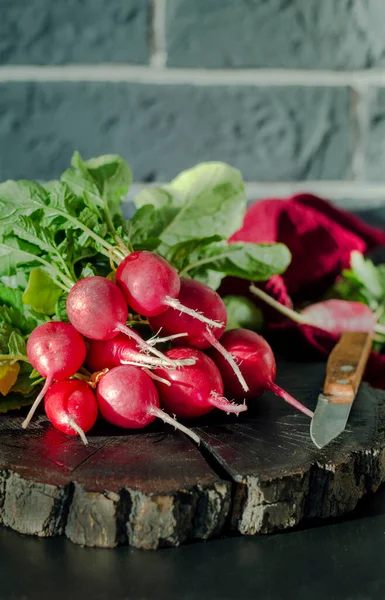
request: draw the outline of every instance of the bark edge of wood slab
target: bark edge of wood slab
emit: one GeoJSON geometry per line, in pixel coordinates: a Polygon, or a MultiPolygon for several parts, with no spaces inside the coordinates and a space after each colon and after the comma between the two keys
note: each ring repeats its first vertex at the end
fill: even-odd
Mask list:
{"type": "MultiPolygon", "coordinates": [[[[54,430],[43,416],[39,416],[27,431],[21,430],[22,416],[0,416],[0,523],[21,533],[44,537],[64,535],[74,542],[86,546],[112,547],[123,545],[149,549],[207,539],[232,532],[248,535],[273,532],[291,528],[301,523],[312,525],[313,520],[340,516],[353,510],[363,495],[376,490],[385,479],[385,393],[362,384],[355,400],[346,431],[322,451],[315,448],[309,436],[309,419],[295,411],[270,393],[259,399],[239,419],[215,414],[205,419],[195,427],[203,441],[201,450],[179,433],[172,433],[170,428],[145,432],[98,435],[97,431],[91,436],[87,448],[76,438],[70,438],[54,430]]],[[[278,364],[277,383],[310,407],[314,407],[323,384],[325,364],[282,363],[278,364]]]]}

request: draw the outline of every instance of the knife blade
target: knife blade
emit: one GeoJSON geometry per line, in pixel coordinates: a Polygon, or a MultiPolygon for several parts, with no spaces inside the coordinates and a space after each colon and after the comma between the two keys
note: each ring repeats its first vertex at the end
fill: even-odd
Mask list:
{"type": "Polygon", "coordinates": [[[313,443],[320,449],[344,431],[348,420],[352,405],[359,387],[372,346],[373,334],[361,332],[344,332],[337,344],[331,353],[327,362],[323,392],[319,395],[316,408],[311,422],[310,433],[313,443]]]}

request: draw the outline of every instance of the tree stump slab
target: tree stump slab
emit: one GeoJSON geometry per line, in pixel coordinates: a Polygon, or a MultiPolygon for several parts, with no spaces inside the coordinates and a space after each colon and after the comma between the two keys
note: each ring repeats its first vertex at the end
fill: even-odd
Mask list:
{"type": "MultiPolygon", "coordinates": [[[[385,393],[362,384],[353,406],[346,432],[321,451],[310,442],[309,419],[269,393],[251,403],[247,412],[236,419],[217,412],[190,424],[203,440],[199,448],[187,437],[159,424],[145,431],[127,432],[100,423],[89,437],[89,446],[84,446],[79,438],[68,437],[55,430],[43,415],[39,415],[27,431],[21,430],[22,414],[0,416],[0,523],[21,533],[42,536],[66,535],[73,542],[87,546],[112,547],[125,544],[148,550],[235,533],[246,535],[275,532],[345,514],[353,510],[363,496],[376,490],[385,479],[385,393]]],[[[326,364],[304,364],[279,362],[277,383],[309,407],[314,408],[323,382],[326,364]]]]}

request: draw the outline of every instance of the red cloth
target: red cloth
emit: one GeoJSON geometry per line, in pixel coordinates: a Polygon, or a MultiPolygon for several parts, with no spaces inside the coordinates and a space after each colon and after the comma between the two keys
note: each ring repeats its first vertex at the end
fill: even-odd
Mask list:
{"type": "Polygon", "coordinates": [[[319,297],[328,286],[332,284],[339,273],[349,266],[351,251],[356,250],[364,253],[379,245],[385,245],[385,233],[363,223],[356,217],[336,208],[327,202],[313,195],[301,194],[288,199],[278,199],[262,200],[251,205],[247,211],[242,228],[233,235],[229,241],[241,241],[258,243],[279,241],[287,245],[292,254],[292,261],[283,277],[289,295],[295,300],[309,300],[319,297]]]}
{"type": "MultiPolygon", "coordinates": [[[[292,253],[292,262],[283,276],[274,276],[270,281],[260,285],[268,293],[287,306],[291,306],[291,297],[296,301],[316,301],[335,280],[342,270],[349,267],[351,251],[356,250],[365,253],[380,245],[385,245],[385,232],[365,224],[357,217],[339,209],[318,197],[308,194],[301,194],[288,199],[278,199],[262,200],[251,205],[247,211],[242,228],[233,235],[229,241],[243,241],[258,243],[279,241],[286,244],[292,253]]],[[[327,356],[339,338],[316,327],[300,325],[284,319],[265,305],[263,309],[268,321],[268,336],[280,352],[289,357],[304,360],[316,360],[327,356]]],[[[365,379],[375,386],[385,389],[385,356],[372,351],[366,370],[365,379]]],[[[247,293],[247,285],[233,279],[224,283],[222,289],[228,293],[231,286],[232,292],[247,293]]],[[[262,307],[261,301],[256,302],[262,307]]]]}

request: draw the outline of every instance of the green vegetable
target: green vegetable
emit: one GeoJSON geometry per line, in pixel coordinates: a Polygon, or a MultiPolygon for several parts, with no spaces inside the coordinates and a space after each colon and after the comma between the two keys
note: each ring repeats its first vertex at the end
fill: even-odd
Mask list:
{"type": "Polygon", "coordinates": [[[257,308],[251,300],[243,296],[232,295],[228,295],[222,298],[226,306],[227,314],[227,323],[226,330],[229,330],[239,328],[243,328],[258,332],[262,330],[263,324],[263,315],[261,310],[257,308]]]}
{"type": "MultiPolygon", "coordinates": [[[[328,292],[328,297],[361,302],[368,305],[376,315],[378,323],[385,324],[385,264],[375,266],[371,259],[365,259],[363,255],[356,251],[351,252],[350,269],[345,269],[332,288],[328,292]]],[[[376,333],[374,349],[378,351],[382,350],[385,345],[385,335],[376,333]]]]}
{"type": "MultiPolygon", "coordinates": [[[[169,261],[182,276],[199,279],[216,289],[227,275],[258,281],[284,271],[290,262],[290,253],[283,244],[260,245],[245,243],[228,244],[227,240],[242,224],[246,208],[246,196],[240,171],[224,163],[216,162],[202,163],[181,173],[167,185],[146,189],[135,198],[136,212],[130,222],[124,219],[121,210],[122,199],[127,193],[132,181],[131,169],[124,159],[116,155],[105,155],[84,161],[76,151],[69,167],[58,181],[51,181],[43,185],[27,181],[10,181],[0,184],[0,368],[0,390],[16,391],[28,397],[39,382],[25,358],[23,343],[36,325],[50,318],[67,321],[66,296],[78,279],[94,275],[110,276],[121,260],[134,250],[155,251],[169,261]]],[[[232,301],[229,311],[234,323],[248,323],[253,327],[260,326],[260,318],[241,300],[232,301]]],[[[0,400],[0,411],[6,406],[0,400]]]]}

